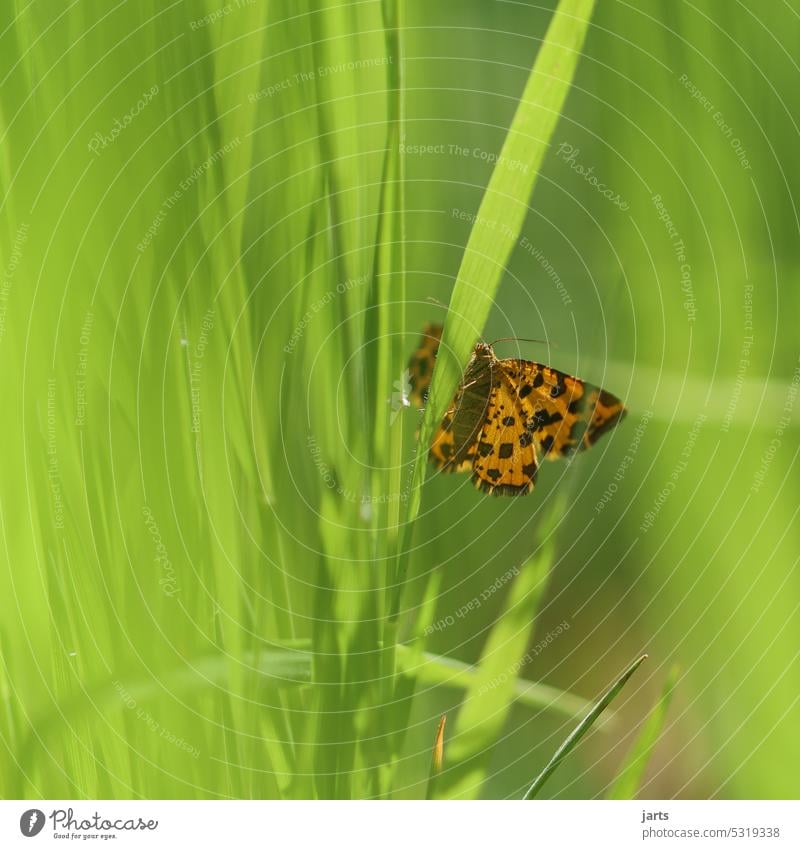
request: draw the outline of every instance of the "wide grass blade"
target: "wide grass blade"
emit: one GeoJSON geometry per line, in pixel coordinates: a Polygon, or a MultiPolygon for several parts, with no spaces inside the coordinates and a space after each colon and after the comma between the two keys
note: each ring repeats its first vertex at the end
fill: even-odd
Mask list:
{"type": "Polygon", "coordinates": [[[587,715],[565,741],[542,771],[531,784],[523,798],[527,800],[535,798],[550,777],[564,759],[578,744],[608,705],[614,700],[630,678],[647,657],[647,655],[642,655],[627,668],[623,674],[587,715]]]}
{"type": "MultiPolygon", "coordinates": [[[[475,341],[482,330],[501,280],[505,265],[516,244],[529,207],[529,199],[573,78],[594,6],[594,0],[561,0],[537,56],[473,225],[453,290],[427,406],[420,431],[419,445],[407,515],[412,522],[419,508],[420,490],[426,475],[427,446],[431,440],[434,428],[441,420],[446,405],[452,398],[475,341]]],[[[405,529],[410,538],[410,523],[405,529]]]]}
{"type": "Polygon", "coordinates": [[[672,698],[674,689],[680,670],[676,665],[670,672],[660,696],[643,725],[642,729],[627,756],[608,794],[609,799],[634,799],[640,787],[645,770],[660,736],[672,698]]]}

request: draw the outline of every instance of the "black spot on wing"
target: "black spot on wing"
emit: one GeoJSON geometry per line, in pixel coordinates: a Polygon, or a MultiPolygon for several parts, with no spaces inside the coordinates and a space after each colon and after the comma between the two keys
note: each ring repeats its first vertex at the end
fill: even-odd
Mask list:
{"type": "Polygon", "coordinates": [[[620,410],[598,426],[594,426],[588,429],[587,440],[591,446],[596,442],[599,437],[610,430],[624,418],[627,412],[624,407],[619,409],[620,410]]]}
{"type": "Polygon", "coordinates": [[[544,409],[540,409],[535,412],[527,426],[529,430],[535,431],[543,429],[544,427],[561,421],[563,417],[561,413],[557,411],[550,414],[544,409]]]}
{"type": "Polygon", "coordinates": [[[578,419],[573,424],[569,433],[569,440],[573,445],[573,447],[579,447],[582,445],[584,437],[590,429],[590,423],[584,419],[578,419]]]}
{"type": "Polygon", "coordinates": [[[473,476],[473,482],[476,488],[483,492],[496,496],[518,496],[527,494],[532,491],[534,484],[533,480],[530,480],[525,483],[518,485],[504,483],[502,484],[495,484],[485,479],[478,476],[473,476]]]}
{"type": "Polygon", "coordinates": [[[600,390],[598,399],[601,404],[605,406],[615,406],[621,403],[615,396],[608,392],[604,390],[600,390]]]}
{"type": "Polygon", "coordinates": [[[571,401],[568,408],[569,412],[576,415],[580,415],[585,410],[587,398],[586,394],[582,395],[582,396],[571,401]]]}

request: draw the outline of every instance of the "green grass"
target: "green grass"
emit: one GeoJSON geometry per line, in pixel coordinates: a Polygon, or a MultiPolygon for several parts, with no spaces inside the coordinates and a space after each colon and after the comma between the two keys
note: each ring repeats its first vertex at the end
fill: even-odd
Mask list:
{"type": "Polygon", "coordinates": [[[536,798],[545,784],[556,770],[560,764],[588,732],[603,712],[616,697],[647,656],[643,655],[631,664],[608,691],[586,715],[571,734],[564,741],[545,767],[533,781],[525,793],[523,799],[528,800],[536,798]]]}
{"type": "Polygon", "coordinates": [[[791,320],[797,259],[794,158],[798,89],[790,56],[800,25],[795,7],[641,4],[463,2],[456,18],[447,5],[409,1],[232,5],[205,2],[108,7],[7,4],[0,13],[0,339],[4,461],[0,497],[0,798],[519,798],[620,669],[647,650],[650,661],[547,781],[551,796],[790,796],[797,710],[795,502],[796,413],[792,405],[775,458],[761,474],[762,455],[779,428],[797,363],[791,320]],[[501,343],[497,353],[545,360],[627,397],[627,422],[588,455],[543,469],[535,493],[521,500],[488,499],[457,477],[429,475],[415,435],[428,439],[477,337],[543,338],[545,345],[501,343]],[[426,417],[402,405],[404,369],[425,320],[445,320],[445,346],[426,417]],[[698,319],[689,323],[673,246],[651,199],[658,192],[687,245],[698,319]],[[752,169],[743,169],[728,138],[683,83],[682,73],[710,100],[746,146],[752,169]],[[620,211],[558,153],[563,142],[631,207],[620,211]],[[736,382],[745,326],[745,285],[753,285],[752,352],[741,386],[736,382]],[[692,437],[695,447],[650,528],[640,528],[692,437]],[[444,764],[430,787],[432,743],[445,713],[444,764]],[[660,694],[676,661],[683,671],[668,714],[660,694]],[[503,222],[496,237],[473,219],[503,222]]]}
{"type": "Polygon", "coordinates": [[[646,720],[620,771],[609,792],[608,797],[614,799],[634,799],[641,787],[645,770],[662,733],[679,673],[678,667],[674,667],[670,672],[661,695],[646,720]]]}

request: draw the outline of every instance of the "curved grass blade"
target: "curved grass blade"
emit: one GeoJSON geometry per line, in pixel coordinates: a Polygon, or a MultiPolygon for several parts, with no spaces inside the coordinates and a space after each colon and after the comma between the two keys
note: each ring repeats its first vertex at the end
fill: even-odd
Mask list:
{"type": "MultiPolygon", "coordinates": [[[[398,669],[412,675],[420,686],[440,686],[470,689],[479,675],[475,667],[457,660],[427,652],[420,655],[404,644],[399,644],[397,653],[398,669]]],[[[591,703],[574,694],[537,682],[532,682],[518,678],[514,681],[514,698],[516,702],[536,710],[549,710],[571,719],[580,719],[591,707],[591,703]]],[[[607,713],[598,722],[598,726],[612,726],[613,714],[607,713]]]]}
{"type": "Polygon", "coordinates": [[[476,223],[490,219],[502,222],[501,233],[490,232],[479,224],[473,226],[454,287],[446,320],[438,367],[434,370],[431,392],[420,429],[416,456],[406,501],[406,510],[393,567],[392,583],[388,593],[388,612],[384,633],[385,644],[390,647],[385,658],[386,674],[393,672],[395,664],[394,647],[397,641],[400,606],[409,560],[412,536],[427,470],[427,447],[430,443],[435,425],[440,421],[446,404],[452,396],[476,338],[483,328],[506,263],[516,243],[527,211],[530,196],[573,78],[594,5],[594,0],[561,0],[545,35],[480,206],[476,223]],[[510,162],[516,162],[515,170],[508,167],[510,162]]]}
{"type": "Polygon", "coordinates": [[[407,550],[413,521],[417,513],[427,467],[427,447],[448,403],[453,396],[476,339],[482,331],[508,259],[517,243],[532,191],[573,78],[594,6],[594,0],[560,0],[535,61],[473,225],[453,290],[429,397],[420,431],[418,454],[414,469],[402,550],[407,550]]]}
{"type": "Polygon", "coordinates": [[[680,670],[676,665],[669,673],[660,697],[652,709],[615,780],[608,794],[608,799],[634,799],[640,788],[646,766],[659,739],[666,717],[680,670]]]}
{"type": "Polygon", "coordinates": [[[567,738],[550,761],[529,787],[523,798],[527,800],[535,798],[543,786],[567,755],[575,748],[607,706],[611,703],[634,673],[647,657],[646,653],[640,657],[629,666],[622,675],[586,716],[571,734],[567,738]]]}

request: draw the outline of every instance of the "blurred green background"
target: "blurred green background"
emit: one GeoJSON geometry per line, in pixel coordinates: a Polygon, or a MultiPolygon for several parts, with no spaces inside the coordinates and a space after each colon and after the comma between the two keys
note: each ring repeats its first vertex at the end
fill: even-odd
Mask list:
{"type": "Polygon", "coordinates": [[[437,718],[448,713],[440,796],[517,798],[574,725],[583,699],[594,700],[639,652],[651,656],[614,705],[614,720],[596,729],[553,778],[546,792],[561,799],[604,796],[674,663],[681,667],[674,698],[639,792],[641,798],[792,798],[798,793],[800,640],[797,508],[798,270],[798,3],[602,2],[595,10],[578,71],[488,325],[475,335],[541,338],[545,344],[500,342],[497,354],[541,360],[604,386],[627,401],[629,418],[589,454],[543,468],[534,494],[522,499],[488,499],[461,477],[429,475],[411,542],[396,633],[388,627],[419,413],[402,405],[403,365],[426,321],[441,321],[474,216],[555,4],[523,2],[274,2],[76,3],[59,10],[38,1],[3,3],[0,21],[0,331],[3,467],[0,483],[0,795],[7,798],[424,796],[437,718]],[[548,708],[546,686],[570,694],[548,708]]]}

